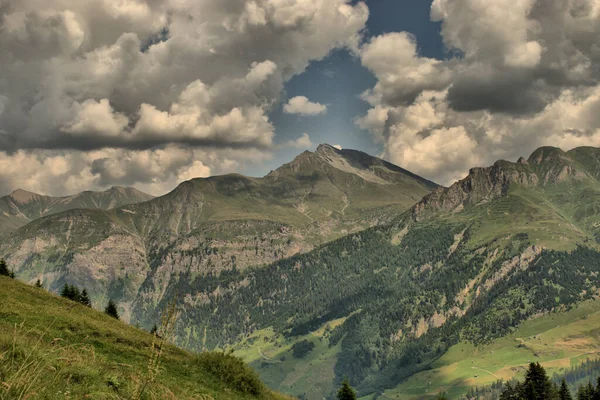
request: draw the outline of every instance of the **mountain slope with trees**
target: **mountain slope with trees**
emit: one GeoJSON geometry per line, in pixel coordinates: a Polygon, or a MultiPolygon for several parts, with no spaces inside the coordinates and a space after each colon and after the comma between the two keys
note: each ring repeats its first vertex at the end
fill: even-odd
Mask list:
{"type": "Polygon", "coordinates": [[[315,153],[302,154],[292,163],[260,180],[237,175],[186,182],[169,195],[140,205],[124,207],[110,212],[72,213],[35,221],[17,232],[17,239],[1,247],[22,278],[32,279],[47,267],[45,274],[60,272],[63,280],[72,279],[94,292],[128,303],[124,317],[149,328],[174,296],[178,298],[183,311],[175,329],[177,343],[191,349],[231,348],[253,364],[268,384],[279,390],[310,399],[333,395],[345,376],[360,396],[380,394],[428,368],[457,345],[484,346],[504,338],[525,322],[548,313],[562,313],[598,295],[600,267],[600,148],[579,148],[566,152],[548,146],[517,162],[499,161],[489,168],[473,168],[467,177],[448,188],[436,188],[406,212],[386,212],[402,208],[384,197],[394,185],[379,182],[396,176],[390,166],[383,171],[349,155],[323,147],[315,153]],[[98,279],[85,279],[103,269],[95,266],[88,275],[79,275],[77,265],[83,255],[95,255],[87,260],[98,260],[106,253],[110,254],[115,278],[107,289],[92,286],[98,279]],[[48,268],[48,256],[23,251],[33,236],[75,250],[48,268]],[[323,230],[323,226],[344,226],[338,216],[378,216],[376,226],[335,239],[343,230],[323,230]],[[257,255],[321,237],[327,231],[328,244],[315,239],[307,249],[273,257],[268,266],[251,267],[270,260],[257,255]],[[356,205],[347,208],[338,188],[346,187],[356,205]],[[44,236],[55,229],[70,233],[70,237],[44,236]],[[312,227],[300,240],[297,226],[312,227]],[[114,264],[117,249],[123,249],[123,262],[114,264]],[[361,165],[350,176],[347,165],[361,165]],[[310,186],[313,196],[299,195],[310,186]],[[271,195],[283,203],[265,202],[271,195]],[[299,226],[309,216],[317,221],[299,226]],[[255,216],[269,216],[257,222],[255,216]]]}
{"type": "Polygon", "coordinates": [[[156,304],[164,298],[168,285],[181,274],[202,277],[268,264],[295,254],[306,252],[323,243],[365,228],[387,222],[409,208],[437,185],[387,162],[358,151],[337,149],[328,145],[320,145],[315,152],[304,152],[289,163],[261,178],[252,178],[236,174],[195,179],[183,183],[170,193],[147,202],[120,207],[113,210],[73,210],[35,220],[15,232],[0,245],[0,255],[5,257],[20,278],[28,281],[43,280],[51,290],[58,291],[66,282],[88,288],[93,302],[104,303],[109,297],[118,300],[122,308],[120,312],[125,320],[137,321],[137,316],[130,316],[134,300],[156,304]]]}
{"type": "MultiPolygon", "coordinates": [[[[347,376],[362,395],[382,392],[429,366],[454,345],[463,341],[479,346],[507,335],[522,322],[548,312],[561,312],[597,295],[600,266],[598,214],[594,211],[600,204],[598,176],[600,149],[584,148],[566,152],[553,148],[543,148],[516,163],[501,161],[491,167],[472,170],[468,177],[449,188],[438,189],[392,223],[347,236],[309,252],[279,261],[266,268],[222,273],[218,276],[199,277],[183,274],[166,289],[167,293],[187,293],[179,340],[188,347],[222,347],[232,345],[242,354],[251,354],[251,346],[258,346],[264,355],[253,359],[266,380],[281,390],[317,398],[309,382],[319,378],[299,360],[283,375],[276,360],[280,360],[285,371],[291,345],[300,339],[313,341],[320,361],[328,357],[334,383],[347,376]]],[[[152,315],[152,305],[138,300],[133,308],[136,315],[152,315]]],[[[325,392],[334,388],[320,380],[325,392]]],[[[317,355],[306,358],[314,363],[317,355]]]]}

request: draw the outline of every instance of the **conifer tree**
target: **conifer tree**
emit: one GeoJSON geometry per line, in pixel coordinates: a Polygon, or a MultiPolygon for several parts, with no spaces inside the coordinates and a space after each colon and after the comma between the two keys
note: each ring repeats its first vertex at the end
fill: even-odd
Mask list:
{"type": "Polygon", "coordinates": [[[577,393],[577,399],[580,400],[593,400],[593,396],[595,391],[595,389],[591,382],[587,382],[589,384],[580,386],[577,393]]]}
{"type": "Polygon", "coordinates": [[[342,386],[338,391],[337,394],[337,399],[340,400],[357,400],[356,393],[352,388],[349,383],[348,379],[344,379],[342,386]]]}
{"type": "Polygon", "coordinates": [[[4,259],[0,259],[0,276],[4,276],[11,277],[11,272],[8,268],[8,267],[4,259]]]}
{"type": "Polygon", "coordinates": [[[597,384],[594,390],[594,392],[592,396],[592,400],[600,400],[600,377],[598,377],[597,380],[597,384]]]}
{"type": "Polygon", "coordinates": [[[71,300],[78,302],[80,302],[81,296],[81,294],[78,288],[74,285],[71,286],[72,294],[71,300]]]}
{"type": "Polygon", "coordinates": [[[112,299],[109,299],[109,301],[105,309],[105,313],[110,316],[116,319],[119,319],[119,316],[116,304],[115,303],[112,299]]]}
{"type": "Polygon", "coordinates": [[[72,296],[72,292],[71,287],[72,286],[67,283],[65,283],[60,293],[61,297],[68,298],[69,300],[72,296]]]}
{"type": "Polygon", "coordinates": [[[84,288],[79,297],[79,302],[84,305],[91,308],[92,306],[92,304],[86,289],[84,288]]]}
{"type": "Polygon", "coordinates": [[[528,400],[547,400],[556,399],[557,397],[556,391],[554,386],[548,377],[545,370],[538,362],[534,363],[530,363],[523,386],[523,397],[528,400]]]}
{"type": "Polygon", "coordinates": [[[37,288],[43,288],[43,286],[40,279],[37,279],[37,280],[34,286],[37,288]]]}
{"type": "Polygon", "coordinates": [[[560,400],[572,400],[572,397],[569,389],[566,383],[565,379],[563,379],[558,393],[559,397],[560,400]]]}
{"type": "Polygon", "coordinates": [[[78,288],[74,285],[69,285],[71,284],[66,283],[63,287],[60,294],[61,296],[76,302],[81,302],[81,293],[78,288]]]}

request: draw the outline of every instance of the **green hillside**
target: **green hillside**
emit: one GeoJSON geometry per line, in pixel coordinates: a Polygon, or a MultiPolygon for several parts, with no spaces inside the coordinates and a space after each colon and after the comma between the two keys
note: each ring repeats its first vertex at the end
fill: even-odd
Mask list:
{"type": "Polygon", "coordinates": [[[0,399],[25,399],[29,398],[58,399],[70,398],[109,399],[270,399],[287,399],[266,389],[251,370],[236,362],[232,357],[211,353],[195,355],[168,344],[161,346],[163,342],[146,332],[118,321],[102,313],[0,275],[0,399]]]}

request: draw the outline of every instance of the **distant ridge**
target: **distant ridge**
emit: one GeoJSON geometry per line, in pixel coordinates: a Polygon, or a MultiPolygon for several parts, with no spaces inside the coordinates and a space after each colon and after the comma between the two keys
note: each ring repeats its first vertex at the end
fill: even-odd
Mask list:
{"type": "Polygon", "coordinates": [[[129,204],[151,200],[155,197],[142,192],[134,188],[114,186],[104,191],[86,191],[73,195],[61,197],[46,196],[21,189],[17,189],[7,196],[0,197],[0,237],[38,218],[77,208],[101,209],[105,210],[129,204]]]}

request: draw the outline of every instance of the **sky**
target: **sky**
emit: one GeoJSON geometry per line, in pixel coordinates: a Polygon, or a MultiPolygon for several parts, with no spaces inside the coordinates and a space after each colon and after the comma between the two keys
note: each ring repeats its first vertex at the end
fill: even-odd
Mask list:
{"type": "Polygon", "coordinates": [[[114,185],[132,186],[155,195],[164,194],[185,179],[235,172],[258,177],[322,143],[363,150],[446,186],[465,176],[471,167],[488,165],[499,159],[515,160],[546,144],[567,150],[579,146],[600,146],[600,0],[171,0],[0,0],[0,196],[18,188],[51,195],[64,195],[86,190],[101,190],[114,185]]]}

